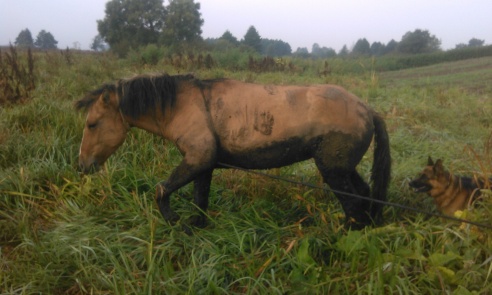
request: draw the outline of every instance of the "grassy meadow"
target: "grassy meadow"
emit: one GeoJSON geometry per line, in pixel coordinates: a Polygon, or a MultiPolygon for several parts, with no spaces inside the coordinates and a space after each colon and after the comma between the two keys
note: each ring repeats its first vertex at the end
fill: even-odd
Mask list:
{"type": "MultiPolygon", "coordinates": [[[[74,111],[73,102],[104,83],[142,73],[157,72],[178,73],[193,72],[200,78],[228,77],[263,84],[304,84],[329,83],[341,85],[360,97],[385,117],[390,137],[393,166],[388,201],[429,211],[436,212],[432,199],[409,190],[408,183],[426,164],[428,156],[443,159],[445,166],[457,174],[492,176],[492,56],[397,71],[376,72],[368,65],[355,74],[336,72],[344,61],[335,61],[330,73],[320,74],[325,66],[322,61],[306,61],[306,66],[296,65],[286,71],[256,72],[218,67],[195,69],[192,64],[178,68],[163,58],[154,65],[141,64],[137,59],[118,59],[108,54],[88,54],[50,52],[36,54],[36,86],[31,99],[21,104],[0,107],[0,294],[492,294],[492,230],[386,206],[384,210],[385,223],[380,227],[348,232],[343,226],[343,211],[334,197],[316,190],[234,170],[215,170],[210,197],[209,226],[188,236],[178,224],[171,226],[163,220],[154,202],[155,184],[167,177],[181,159],[177,149],[161,139],[136,129],[131,130],[124,145],[109,159],[103,172],[82,178],[76,168],[85,115],[74,111]]],[[[266,172],[321,186],[321,180],[312,161],[266,172]]],[[[492,193],[484,190],[483,201],[461,213],[460,217],[492,225],[492,193]]],[[[184,220],[195,212],[189,184],[173,195],[171,203],[184,220]]],[[[368,180],[372,159],[371,149],[359,166],[360,173],[368,180]]]]}

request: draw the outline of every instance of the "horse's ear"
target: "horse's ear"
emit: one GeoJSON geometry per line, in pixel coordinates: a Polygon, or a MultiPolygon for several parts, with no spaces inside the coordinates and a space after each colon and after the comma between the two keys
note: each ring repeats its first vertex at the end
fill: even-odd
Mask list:
{"type": "Polygon", "coordinates": [[[103,101],[105,104],[109,104],[110,100],[110,94],[108,90],[104,90],[103,95],[102,93],[103,101]]]}
{"type": "Polygon", "coordinates": [[[430,166],[434,166],[434,162],[431,157],[430,155],[428,158],[428,160],[427,165],[430,166]]]}

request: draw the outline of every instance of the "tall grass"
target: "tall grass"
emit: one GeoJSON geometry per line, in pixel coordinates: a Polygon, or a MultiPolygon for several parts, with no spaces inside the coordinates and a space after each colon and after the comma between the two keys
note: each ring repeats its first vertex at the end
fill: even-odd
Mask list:
{"type": "MultiPolygon", "coordinates": [[[[60,293],[75,294],[95,293],[100,294],[399,294],[487,294],[492,288],[492,240],[490,230],[425,216],[389,207],[383,209],[386,222],[382,227],[347,232],[343,227],[343,212],[334,197],[305,187],[288,184],[233,170],[214,171],[208,215],[211,225],[188,236],[179,225],[169,225],[163,220],[154,203],[155,184],[168,176],[181,159],[176,147],[140,130],[131,130],[125,143],[110,159],[101,173],[88,177],[79,176],[76,169],[84,116],[73,111],[72,102],[102,83],[144,72],[159,72],[164,68],[172,74],[179,72],[161,60],[155,65],[144,65],[106,55],[73,54],[70,64],[62,54],[52,52],[39,54],[39,67],[44,68],[31,102],[8,109],[0,109],[0,289],[2,294],[60,293]]],[[[221,68],[202,69],[195,74],[203,78],[222,76],[262,83],[293,84],[333,83],[342,85],[358,95],[385,116],[390,134],[393,162],[392,181],[389,192],[389,201],[435,211],[431,199],[409,191],[408,182],[423,166],[428,156],[444,159],[444,163],[456,173],[490,175],[492,110],[491,93],[487,89],[478,91],[474,82],[463,77],[460,84],[450,85],[423,80],[415,81],[414,77],[379,75],[371,64],[359,75],[342,75],[333,70],[344,65],[333,63],[331,75],[318,75],[325,64],[310,60],[303,72],[252,73],[244,70],[221,68]]],[[[310,161],[268,172],[321,185],[320,177],[310,161]]],[[[172,196],[172,205],[184,220],[197,210],[192,203],[192,186],[186,186],[172,196]]],[[[462,213],[464,217],[488,224],[492,222],[491,192],[484,192],[483,202],[462,213]]],[[[368,153],[358,169],[368,180],[372,157],[368,153]]],[[[453,66],[449,64],[449,75],[439,75],[440,82],[452,78],[453,66]]]]}

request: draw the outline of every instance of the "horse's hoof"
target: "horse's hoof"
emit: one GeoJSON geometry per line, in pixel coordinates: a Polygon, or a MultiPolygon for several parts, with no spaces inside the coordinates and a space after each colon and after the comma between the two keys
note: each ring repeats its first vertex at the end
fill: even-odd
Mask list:
{"type": "Polygon", "coordinates": [[[179,215],[173,212],[170,214],[163,215],[164,219],[171,225],[175,225],[179,220],[180,219],[179,215]]]}
{"type": "Polygon", "coordinates": [[[181,224],[182,229],[186,234],[190,236],[193,235],[193,228],[205,228],[207,225],[207,221],[205,216],[195,215],[196,216],[191,216],[187,221],[181,224]]]}
{"type": "Polygon", "coordinates": [[[365,221],[361,222],[356,220],[352,218],[349,219],[345,221],[345,229],[348,230],[361,230],[365,228],[366,227],[371,225],[371,222],[365,221]]]}
{"type": "Polygon", "coordinates": [[[185,233],[189,236],[192,236],[193,234],[192,227],[191,229],[190,225],[186,224],[182,224],[181,227],[184,233],[185,233]]]}
{"type": "Polygon", "coordinates": [[[207,225],[207,219],[205,216],[199,215],[194,215],[189,218],[187,224],[199,228],[205,228],[207,225]]]}

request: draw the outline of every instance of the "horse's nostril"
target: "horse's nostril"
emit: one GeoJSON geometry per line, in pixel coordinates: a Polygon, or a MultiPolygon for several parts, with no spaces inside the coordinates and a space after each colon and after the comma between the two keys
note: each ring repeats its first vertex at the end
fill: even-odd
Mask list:
{"type": "Polygon", "coordinates": [[[87,166],[84,162],[80,162],[79,165],[79,171],[84,174],[90,174],[94,173],[98,171],[100,167],[98,163],[94,161],[88,165],[87,166]]]}

